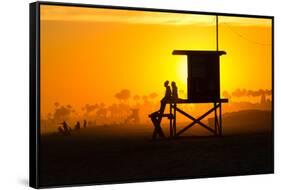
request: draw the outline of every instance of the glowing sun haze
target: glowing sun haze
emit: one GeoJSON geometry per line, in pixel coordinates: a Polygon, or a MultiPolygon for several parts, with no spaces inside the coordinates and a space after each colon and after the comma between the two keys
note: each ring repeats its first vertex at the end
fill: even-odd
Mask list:
{"type": "MultiPolygon", "coordinates": [[[[63,104],[70,104],[77,108],[89,103],[101,103],[110,104],[117,101],[114,95],[122,89],[129,89],[133,95],[144,95],[154,92],[161,96],[164,90],[163,85],[164,80],[176,81],[179,89],[186,91],[186,56],[173,56],[172,51],[176,49],[195,50],[216,50],[215,16],[205,15],[135,11],[91,8],[41,5],[41,31],[40,35],[41,45],[41,114],[45,115],[53,109],[54,101],[63,104]]],[[[271,46],[271,19],[229,17],[219,16],[219,49],[226,51],[227,55],[221,56],[221,93],[225,90],[230,91],[239,88],[255,90],[260,89],[271,89],[272,50],[271,46]]]]}

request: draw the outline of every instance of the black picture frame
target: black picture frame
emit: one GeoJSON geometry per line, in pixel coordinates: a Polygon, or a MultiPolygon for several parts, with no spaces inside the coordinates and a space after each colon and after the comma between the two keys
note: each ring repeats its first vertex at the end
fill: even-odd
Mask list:
{"type": "MultiPolygon", "coordinates": [[[[272,23],[272,94],[272,146],[274,150],[274,16],[239,14],[228,13],[210,12],[193,11],[150,8],[132,7],[120,6],[98,5],[74,3],[48,2],[49,1],[37,1],[29,4],[29,43],[29,56],[30,62],[29,69],[30,73],[29,78],[29,185],[34,188],[44,188],[47,186],[41,186],[40,183],[40,145],[40,5],[47,5],[61,6],[78,7],[97,8],[110,9],[124,10],[143,11],[158,12],[171,13],[196,14],[205,15],[212,15],[253,18],[262,18],[271,19],[272,23]]],[[[167,180],[188,179],[185,177],[166,177],[168,178],[143,179],[124,181],[120,181],[116,180],[111,182],[100,183],[74,184],[68,184],[60,185],[58,187],[90,185],[100,184],[123,183],[137,182],[156,181],[167,180]]],[[[272,153],[272,173],[274,173],[274,151],[272,153]]],[[[222,177],[217,175],[215,176],[201,176],[202,178],[209,177],[222,177]]],[[[234,176],[236,175],[230,174],[228,176],[234,176]]],[[[57,187],[56,185],[50,187],[57,187]]]]}

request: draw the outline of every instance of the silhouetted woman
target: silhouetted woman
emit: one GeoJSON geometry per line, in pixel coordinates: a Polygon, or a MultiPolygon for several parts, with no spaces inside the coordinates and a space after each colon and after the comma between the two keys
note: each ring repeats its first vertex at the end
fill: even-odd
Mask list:
{"type": "Polygon", "coordinates": [[[174,101],[178,100],[178,89],[175,82],[174,81],[171,83],[172,89],[172,100],[174,100],[174,101]]]}

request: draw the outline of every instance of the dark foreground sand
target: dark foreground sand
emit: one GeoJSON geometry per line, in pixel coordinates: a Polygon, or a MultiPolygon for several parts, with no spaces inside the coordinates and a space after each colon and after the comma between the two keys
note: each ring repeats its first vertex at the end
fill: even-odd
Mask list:
{"type": "Polygon", "coordinates": [[[235,135],[236,136],[212,137],[184,137],[179,139],[169,140],[150,141],[151,129],[142,131],[134,130],[130,131],[117,127],[112,130],[110,126],[101,128],[87,128],[74,133],[70,136],[52,135],[42,135],[41,142],[40,156],[41,160],[40,167],[40,184],[43,186],[49,186],[66,185],[88,183],[105,183],[136,181],[144,181],[168,179],[206,177],[237,175],[260,174],[269,173],[273,173],[273,150],[272,137],[271,133],[235,135]],[[113,130],[114,135],[110,135],[113,130]]]}

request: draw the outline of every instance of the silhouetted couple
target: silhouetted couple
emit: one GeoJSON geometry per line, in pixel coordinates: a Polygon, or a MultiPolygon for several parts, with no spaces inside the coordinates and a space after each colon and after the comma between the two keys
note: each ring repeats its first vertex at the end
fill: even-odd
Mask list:
{"type": "Polygon", "coordinates": [[[165,136],[162,129],[161,128],[160,124],[163,116],[166,104],[169,103],[176,102],[178,99],[178,93],[176,83],[173,81],[171,84],[171,88],[169,85],[169,80],[165,81],[164,86],[166,89],[165,94],[161,101],[160,110],[156,111],[149,115],[155,127],[153,132],[152,139],[155,139],[158,134],[160,138],[165,138],[165,136]],[[172,86],[172,91],[171,89],[172,86]]]}
{"type": "Polygon", "coordinates": [[[171,83],[172,89],[172,91],[169,85],[169,81],[167,81],[169,80],[165,81],[164,86],[166,88],[165,95],[162,99],[161,102],[161,104],[159,112],[162,113],[164,112],[165,106],[167,102],[170,102],[178,100],[178,90],[175,82],[174,81],[171,83]]]}
{"type": "Polygon", "coordinates": [[[168,80],[164,82],[164,87],[166,88],[164,97],[161,99],[161,103],[160,108],[158,111],[154,112],[148,116],[151,117],[158,117],[164,113],[165,107],[168,102],[173,102],[179,100],[178,95],[178,90],[175,82],[174,81],[171,83],[171,87],[169,86],[169,82],[168,80]],[[172,91],[171,89],[172,86],[172,91]]]}

